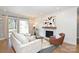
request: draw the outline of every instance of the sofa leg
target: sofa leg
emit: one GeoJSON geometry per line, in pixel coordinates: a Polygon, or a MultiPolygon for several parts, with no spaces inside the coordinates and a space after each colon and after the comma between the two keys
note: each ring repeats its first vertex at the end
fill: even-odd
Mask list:
{"type": "Polygon", "coordinates": [[[36,52],[39,53],[40,53],[40,51],[36,52]]]}
{"type": "Polygon", "coordinates": [[[15,54],[16,52],[14,48],[13,46],[12,49],[14,52],[15,54]]]}

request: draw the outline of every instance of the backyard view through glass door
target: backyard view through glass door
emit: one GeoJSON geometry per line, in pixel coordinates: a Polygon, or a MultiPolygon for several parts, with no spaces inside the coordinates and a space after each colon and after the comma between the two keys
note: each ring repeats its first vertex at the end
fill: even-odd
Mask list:
{"type": "Polygon", "coordinates": [[[17,20],[15,18],[11,17],[9,17],[8,20],[8,24],[9,34],[9,38],[11,33],[14,29],[15,30],[17,31],[17,20]]]}
{"type": "Polygon", "coordinates": [[[20,20],[19,23],[19,33],[23,33],[24,34],[29,33],[28,27],[29,29],[28,25],[28,21],[26,20],[20,20]]]}
{"type": "Polygon", "coordinates": [[[9,17],[8,20],[8,31],[9,37],[8,35],[9,39],[9,46],[11,46],[11,41],[10,37],[12,33],[12,31],[16,31],[16,32],[24,34],[29,33],[29,31],[28,20],[26,19],[18,19],[13,17],[9,17]]]}

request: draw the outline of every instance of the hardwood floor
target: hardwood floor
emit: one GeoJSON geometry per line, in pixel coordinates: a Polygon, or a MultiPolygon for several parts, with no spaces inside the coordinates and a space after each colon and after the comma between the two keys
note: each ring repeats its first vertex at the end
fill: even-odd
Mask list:
{"type": "Polygon", "coordinates": [[[7,39],[3,40],[0,40],[0,53],[13,53],[13,52],[12,48],[10,48],[8,47],[8,43],[7,39]]]}
{"type": "Polygon", "coordinates": [[[77,51],[77,49],[75,45],[70,45],[72,44],[63,43],[65,44],[61,44],[63,45],[57,48],[52,52],[56,53],[76,53],[77,51]]]}
{"type": "MultiPolygon", "coordinates": [[[[51,52],[56,53],[78,53],[79,51],[79,43],[77,46],[65,43],[63,43],[63,45],[57,48],[53,51],[51,52]]],[[[13,48],[10,48],[9,49],[7,40],[0,40],[0,53],[13,53],[15,52],[11,49],[13,48]]]]}

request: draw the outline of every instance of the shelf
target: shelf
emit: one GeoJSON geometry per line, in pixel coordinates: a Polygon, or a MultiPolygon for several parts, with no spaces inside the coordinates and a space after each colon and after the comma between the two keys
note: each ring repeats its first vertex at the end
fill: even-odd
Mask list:
{"type": "Polygon", "coordinates": [[[47,27],[43,27],[41,28],[50,29],[56,29],[56,27],[49,27],[45,26],[47,27]]]}

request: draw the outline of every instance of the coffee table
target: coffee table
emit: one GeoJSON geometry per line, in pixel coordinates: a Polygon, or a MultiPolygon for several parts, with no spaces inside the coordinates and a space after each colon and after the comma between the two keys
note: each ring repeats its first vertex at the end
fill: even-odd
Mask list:
{"type": "Polygon", "coordinates": [[[50,38],[40,36],[40,37],[35,38],[37,39],[41,39],[42,47],[42,49],[46,48],[52,45],[50,44],[49,39],[50,38]]]}

